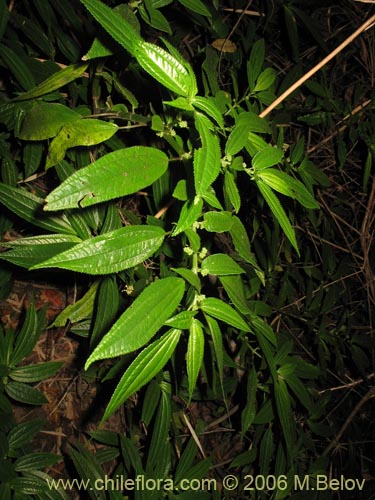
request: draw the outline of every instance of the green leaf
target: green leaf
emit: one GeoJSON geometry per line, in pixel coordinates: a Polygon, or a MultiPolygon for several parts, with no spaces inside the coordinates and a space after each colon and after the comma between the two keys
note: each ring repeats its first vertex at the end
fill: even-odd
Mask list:
{"type": "Polygon", "coordinates": [[[247,63],[247,73],[248,81],[250,92],[253,92],[255,87],[255,83],[262,70],[264,62],[265,56],[265,45],[264,38],[256,41],[253,45],[250,56],[249,60],[247,63]]]}
{"type": "Polygon", "coordinates": [[[112,275],[100,280],[99,288],[97,293],[95,296],[96,301],[95,308],[95,318],[90,339],[90,347],[95,346],[101,337],[109,328],[113,323],[116,317],[119,305],[119,299],[120,299],[116,276],[112,275]]]}
{"type": "Polygon", "coordinates": [[[254,92],[260,92],[268,89],[272,86],[275,81],[276,77],[276,73],[274,69],[272,68],[266,68],[259,76],[257,79],[256,84],[254,90],[254,92]]]}
{"type": "Polygon", "coordinates": [[[200,322],[197,319],[193,318],[189,331],[188,345],[186,357],[188,381],[189,400],[192,395],[193,394],[203,360],[204,348],[204,336],[202,326],[200,322]]]}
{"type": "Polygon", "coordinates": [[[237,309],[244,315],[248,315],[251,311],[245,297],[244,285],[242,279],[240,275],[221,275],[219,277],[220,281],[224,288],[230,300],[237,309]]]}
{"type": "Polygon", "coordinates": [[[56,136],[62,127],[67,124],[81,119],[82,118],[80,114],[61,104],[40,102],[36,101],[33,106],[26,114],[21,127],[18,137],[23,140],[27,140],[36,141],[48,139],[56,136]]]}
{"type": "Polygon", "coordinates": [[[200,195],[204,194],[216,179],[220,172],[221,163],[220,162],[220,149],[218,135],[212,130],[213,126],[210,120],[200,113],[195,113],[195,124],[202,143],[202,147],[194,152],[194,180],[196,193],[200,195]]]}
{"type": "Polygon", "coordinates": [[[257,173],[261,170],[266,169],[270,167],[278,164],[282,159],[284,155],[283,151],[275,147],[270,146],[256,153],[252,159],[252,166],[257,173]]]}
{"type": "Polygon", "coordinates": [[[182,208],[176,227],[172,232],[172,236],[175,236],[188,229],[200,218],[202,212],[203,204],[203,199],[197,196],[191,201],[189,200],[185,202],[182,208]]]}
{"type": "Polygon", "coordinates": [[[117,124],[94,119],[84,119],[64,125],[51,143],[48,152],[46,164],[46,169],[56,165],[58,163],[64,159],[65,155],[66,149],[78,146],[90,146],[98,144],[109,139],[117,132],[118,128],[117,124]]]}
{"type": "Polygon", "coordinates": [[[246,332],[250,332],[251,330],[249,326],[239,314],[229,305],[223,301],[219,299],[213,297],[209,297],[204,299],[200,306],[203,312],[232,326],[246,332]]]}
{"type": "Polygon", "coordinates": [[[227,196],[236,213],[240,210],[241,204],[241,200],[238,188],[234,179],[233,173],[226,169],[224,180],[224,189],[227,196]]]}
{"type": "Polygon", "coordinates": [[[276,402],[276,406],[282,430],[283,430],[283,435],[286,445],[288,452],[293,447],[295,440],[295,419],[292,410],[291,405],[291,401],[290,396],[288,392],[287,387],[284,380],[280,380],[275,381],[274,388],[274,393],[276,402]]]}
{"type": "Polygon", "coordinates": [[[17,459],[14,464],[15,470],[19,472],[24,471],[32,471],[42,469],[47,467],[51,467],[57,463],[61,458],[60,456],[52,453],[31,453],[23,456],[17,459]]]}
{"type": "Polygon", "coordinates": [[[267,133],[271,133],[270,127],[267,121],[252,112],[243,112],[236,118],[236,123],[227,140],[225,151],[226,155],[232,156],[238,153],[245,145],[248,139],[249,132],[267,133]]]}
{"type": "Polygon", "coordinates": [[[26,316],[18,332],[14,343],[14,347],[11,356],[10,361],[12,365],[17,365],[21,360],[29,355],[32,351],[40,335],[42,326],[39,321],[37,313],[33,302],[32,301],[26,312],[26,316]]]}
{"type": "Polygon", "coordinates": [[[35,405],[41,405],[49,402],[44,395],[40,392],[34,388],[28,385],[23,383],[10,381],[4,387],[6,394],[10,397],[16,401],[23,403],[35,405]]]}
{"type": "Polygon", "coordinates": [[[273,329],[262,319],[258,317],[252,317],[250,321],[252,326],[253,327],[255,332],[263,337],[269,341],[272,345],[276,347],[277,343],[277,341],[275,333],[273,329]]]}
{"type": "Polygon", "coordinates": [[[128,226],[100,235],[84,241],[70,249],[31,268],[35,269],[55,267],[94,275],[101,274],[109,274],[132,267],[142,262],[152,255],[161,245],[164,239],[165,233],[162,228],[155,226],[143,226],[128,226]]]}
{"type": "Polygon", "coordinates": [[[220,128],[224,128],[224,122],[222,114],[220,110],[217,106],[214,100],[206,97],[196,96],[192,101],[192,105],[196,108],[200,110],[205,112],[209,117],[214,119],[220,128]]]}
{"type": "Polygon", "coordinates": [[[211,17],[211,13],[206,4],[201,0],[178,0],[180,4],[181,4],[188,9],[198,14],[200,14],[207,17],[211,17]]]}
{"type": "Polygon", "coordinates": [[[94,350],[88,359],[85,365],[85,370],[95,361],[121,355],[138,349],[146,344],[161,327],[172,314],[180,302],[184,292],[184,281],[180,278],[171,277],[158,280],[149,285],[135,300],[116,322],[94,350]]]}
{"type": "Polygon", "coordinates": [[[46,199],[47,203],[45,210],[59,210],[65,208],[74,208],[90,206],[98,203],[134,193],[150,185],[167,171],[168,164],[168,157],[161,151],[155,148],[140,146],[135,146],[114,151],[102,157],[95,162],[76,172],[67,179],[56,189],[49,194],[46,199]]]}
{"type": "Polygon", "coordinates": [[[66,325],[67,321],[74,323],[90,317],[93,313],[94,303],[99,283],[99,281],[95,281],[90,287],[89,290],[85,293],[83,297],[72,304],[68,305],[56,318],[49,328],[56,327],[62,327],[66,325]]]}
{"type": "Polygon", "coordinates": [[[278,199],[270,187],[266,183],[259,179],[256,183],[262,195],[269,206],[272,212],[276,219],[279,223],[285,234],[292,245],[295,249],[298,255],[300,255],[296,238],[295,233],[287,216],[283,208],[278,199]]]}
{"type": "Polygon", "coordinates": [[[209,256],[202,261],[201,268],[202,275],[205,276],[208,274],[217,275],[234,275],[241,274],[245,272],[229,255],[217,253],[209,256]]]}
{"type": "Polygon", "coordinates": [[[152,0],[144,0],[144,3],[139,6],[139,11],[144,21],[154,28],[160,31],[164,31],[170,35],[172,35],[172,31],[169,23],[165,16],[156,8],[153,5],[152,0]]]}
{"type": "Polygon", "coordinates": [[[247,384],[247,392],[246,405],[241,414],[241,426],[242,436],[246,433],[253,422],[256,414],[257,408],[256,397],[258,380],[256,371],[254,365],[253,365],[250,370],[248,377],[247,384]]]}
{"type": "Polygon", "coordinates": [[[32,365],[28,365],[22,366],[15,368],[10,371],[9,376],[11,379],[17,382],[30,383],[36,382],[47,379],[53,375],[63,366],[64,362],[47,362],[43,363],[37,363],[32,365]]]}
{"type": "Polygon", "coordinates": [[[22,238],[1,244],[6,248],[11,247],[9,251],[0,254],[0,258],[8,262],[27,268],[37,264],[55,256],[55,255],[73,247],[82,240],[74,235],[67,235],[53,234],[51,235],[45,235],[22,238]]]}
{"type": "Polygon", "coordinates": [[[142,387],[154,377],[164,366],[173,354],[179,340],[181,334],[181,330],[174,329],[169,331],[156,341],[152,343],[140,353],[127,369],[116,388],[108,405],[102,420],[103,421],[107,420],[111,414],[125,402],[128,398],[142,387]]]}
{"type": "Polygon", "coordinates": [[[276,191],[297,200],[300,203],[305,207],[311,209],[319,209],[320,207],[318,202],[313,197],[304,185],[304,184],[286,173],[275,169],[270,168],[265,171],[258,173],[258,177],[270,187],[276,191]]]}
{"type": "Polygon", "coordinates": [[[234,220],[230,212],[223,211],[219,212],[215,211],[204,212],[204,221],[202,226],[206,231],[218,233],[222,233],[230,230],[233,226],[234,220]]]}
{"type": "Polygon", "coordinates": [[[216,320],[208,315],[204,315],[211,335],[215,353],[217,366],[219,374],[220,383],[222,390],[223,395],[225,401],[224,380],[224,367],[223,344],[223,340],[221,331],[219,326],[216,320]]]}
{"type": "Polygon", "coordinates": [[[44,422],[38,419],[28,421],[18,424],[10,430],[8,436],[9,448],[12,450],[16,450],[22,447],[26,444],[29,444],[35,435],[43,428],[44,422]]]}
{"type": "Polygon", "coordinates": [[[236,252],[247,262],[251,264],[254,268],[259,269],[259,267],[256,261],[254,256],[251,252],[250,245],[250,241],[247,234],[246,230],[242,222],[237,216],[232,216],[233,220],[232,225],[230,229],[230,235],[231,235],[236,252]]]}
{"type": "Polygon", "coordinates": [[[182,330],[190,328],[192,320],[197,313],[197,311],[183,311],[171,317],[165,322],[165,325],[182,330]]]}
{"type": "Polygon", "coordinates": [[[61,215],[60,217],[46,216],[42,213],[42,208],[44,205],[44,200],[23,189],[15,188],[0,182],[0,202],[4,204],[7,208],[23,219],[32,224],[55,233],[71,234],[75,235],[75,232],[69,223],[65,215],[61,215]]]}
{"type": "Polygon", "coordinates": [[[165,87],[179,95],[192,98],[197,94],[197,86],[193,71],[187,68],[188,64],[187,61],[183,64],[176,58],[162,48],[154,44],[141,40],[136,44],[132,53],[136,58],[141,67],[154,78],[165,87]]]}
{"type": "Polygon", "coordinates": [[[26,91],[35,86],[35,80],[33,75],[31,71],[28,66],[20,56],[18,56],[16,52],[4,45],[0,43],[0,57],[3,62],[3,64],[13,75],[15,79],[24,90],[26,91]]]}
{"type": "Polygon", "coordinates": [[[79,77],[84,73],[88,66],[87,64],[74,64],[67,67],[55,73],[50,77],[45,80],[30,90],[20,95],[13,99],[13,101],[18,101],[23,100],[34,99],[40,97],[45,94],[50,93],[64,86],[73,81],[79,77]]]}
{"type": "Polygon", "coordinates": [[[142,39],[138,33],[128,21],[117,12],[111,9],[103,3],[97,0],[81,0],[81,1],[90,13],[111,36],[111,37],[128,51],[134,55],[133,52],[135,47],[142,39]]]}
{"type": "Polygon", "coordinates": [[[181,276],[183,278],[190,284],[200,292],[201,287],[201,283],[199,278],[198,275],[189,269],[183,268],[171,268],[171,270],[175,272],[181,276]]]}

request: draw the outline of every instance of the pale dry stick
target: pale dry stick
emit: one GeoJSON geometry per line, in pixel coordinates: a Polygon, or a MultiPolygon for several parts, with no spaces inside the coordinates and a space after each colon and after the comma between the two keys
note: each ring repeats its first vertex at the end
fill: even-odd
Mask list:
{"type": "Polygon", "coordinates": [[[331,442],[326,448],[323,453],[323,457],[324,456],[328,455],[330,451],[338,445],[341,438],[347,428],[356,415],[367,401],[375,396],[375,385],[368,390],[368,391],[361,399],[356,405],[348,417],[335,437],[331,442]]]}
{"type": "Polygon", "coordinates": [[[241,14],[256,17],[265,17],[265,15],[264,13],[252,10],[235,9],[229,8],[224,8],[221,10],[226,11],[241,14]]]}
{"type": "Polygon", "coordinates": [[[371,103],[373,99],[369,99],[355,108],[354,110],[337,123],[335,129],[335,131],[325,138],[319,143],[311,147],[307,150],[307,154],[310,154],[315,151],[321,148],[325,144],[330,141],[335,137],[345,131],[349,126],[345,124],[337,129],[336,127],[350,118],[356,114],[361,111],[371,103]]]}
{"type": "Polygon", "coordinates": [[[205,458],[206,458],[203,448],[195,431],[187,417],[185,413],[183,413],[184,419],[189,430],[202,455],[204,459],[205,458]]]}
{"type": "Polygon", "coordinates": [[[292,93],[310,78],[330,61],[338,54],[347,46],[351,43],[361,34],[375,23],[375,15],[373,15],[364,23],[351,35],[319,63],[309,71],[296,82],[292,85],[284,92],[259,115],[262,119],[266,116],[277,106],[283,101],[292,93]]]}
{"type": "MultiPolygon", "coordinates": [[[[334,391],[346,389],[357,386],[365,381],[365,379],[361,378],[363,379],[356,380],[349,383],[338,386],[333,387],[319,391],[318,393],[319,395],[323,394],[327,392],[332,392],[334,391]]],[[[374,373],[367,375],[366,379],[370,379],[375,377],[375,373],[374,373]]]]}

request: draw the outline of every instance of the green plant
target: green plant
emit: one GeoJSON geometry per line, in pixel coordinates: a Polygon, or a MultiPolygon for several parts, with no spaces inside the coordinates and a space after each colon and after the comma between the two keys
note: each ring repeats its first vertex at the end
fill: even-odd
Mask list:
{"type": "MultiPolygon", "coordinates": [[[[94,362],[111,359],[110,366],[101,363],[96,373],[103,383],[115,380],[117,385],[103,415],[103,422],[137,393],[143,404],[143,421],[151,430],[146,453],[141,454],[142,439],[122,437],[120,472],[127,477],[145,472],[151,478],[183,477],[183,472],[199,478],[209,473],[212,457],[196,462],[197,442],[178,440],[186,410],[193,401],[220,401],[218,412],[234,412],[242,443],[238,456],[228,466],[240,474],[281,475],[288,478],[287,488],[276,488],[268,493],[279,499],[289,495],[294,474],[314,474],[327,469],[329,461],[313,438],[325,439],[334,434],[323,420],[330,398],[319,398],[319,382],[332,362],[339,373],[347,350],[353,349],[363,362],[364,338],[342,339],[327,318],[342,302],[337,288],[320,284],[332,277],[340,281],[343,275],[329,245],[323,247],[325,257],[321,272],[314,268],[312,246],[305,247],[304,227],[315,230],[322,226],[315,189],[329,186],[328,176],[309,159],[304,136],[296,137],[280,125],[284,113],[291,115],[288,105],[278,108],[280,120],[261,118],[286,84],[266,61],[266,40],[255,36],[251,25],[238,37],[243,49],[233,53],[199,45],[196,50],[203,61],[200,71],[164,37],[175,31],[181,41],[185,28],[166,12],[172,1],[147,1],[109,6],[97,0],[81,0],[94,21],[84,21],[93,45],[79,49],[74,42],[76,36],[64,36],[57,30],[48,45],[43,37],[15,46],[13,30],[21,29],[20,13],[3,20],[2,64],[12,73],[13,81],[1,105],[2,147],[5,152],[0,188],[1,202],[9,211],[0,219],[5,232],[19,218],[27,223],[27,236],[3,243],[2,261],[34,271],[72,272],[88,289],[81,299],[58,316],[53,327],[72,322],[72,330],[88,338],[91,349],[84,367],[94,372],[94,362]],[[35,51],[50,56],[58,49],[69,62],[60,69],[55,63],[35,61],[35,51]],[[300,320],[298,311],[284,313],[302,292],[306,297],[306,316],[300,320]],[[187,457],[184,471],[179,470],[178,454],[187,457]],[[299,338],[310,334],[306,350],[299,338]],[[145,24],[154,36],[143,36],[145,24]],[[302,270],[292,262],[298,257],[302,270]],[[336,361],[329,351],[336,348],[336,361]],[[273,328],[278,319],[283,328],[273,328]]],[[[329,127],[344,111],[325,82],[309,81],[303,91],[309,93],[303,113],[298,112],[298,124],[329,127]]],[[[233,33],[220,15],[219,2],[177,1],[186,17],[215,39],[228,41],[233,33]]],[[[101,458],[96,461],[79,446],[71,455],[81,477],[102,477],[101,458]]],[[[308,21],[294,3],[280,2],[292,46],[297,36],[291,27],[298,17],[306,27],[308,21]]],[[[52,33],[58,7],[36,1],[43,22],[52,33]]],[[[75,8],[71,30],[79,35],[86,12],[77,2],[62,2],[75,8]]],[[[372,160],[369,125],[361,136],[369,147],[362,185],[368,185],[372,160]]],[[[188,494],[163,491],[159,496],[188,498],[188,494]]],[[[43,31],[37,20],[30,15],[35,32],[43,31]]],[[[113,441],[115,437],[97,433],[93,436],[113,441]]],[[[137,493],[135,498],[150,498],[151,493],[137,493]]],[[[340,161],[347,159],[341,147],[340,161]]],[[[119,457],[112,449],[110,458],[119,457]]]]}
{"type": "Polygon", "coordinates": [[[1,330],[0,335],[0,373],[1,377],[0,386],[0,433],[1,447],[0,470],[0,496],[5,499],[32,497],[37,499],[52,498],[57,499],[66,498],[65,492],[57,489],[51,492],[48,482],[52,478],[41,470],[47,467],[51,467],[59,461],[61,457],[52,453],[36,453],[30,450],[30,443],[35,435],[41,430],[44,424],[42,420],[30,420],[18,424],[14,419],[11,402],[15,401],[30,405],[41,405],[47,402],[46,396],[29,384],[44,380],[52,376],[63,364],[58,362],[46,362],[32,365],[20,364],[31,352],[39,337],[45,321],[44,310],[37,312],[31,302],[21,327],[15,333],[10,329],[5,332],[1,330]]]}

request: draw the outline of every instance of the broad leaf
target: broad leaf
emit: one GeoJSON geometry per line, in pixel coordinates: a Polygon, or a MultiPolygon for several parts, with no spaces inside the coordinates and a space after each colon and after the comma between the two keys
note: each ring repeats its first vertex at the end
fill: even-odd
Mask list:
{"type": "Polygon", "coordinates": [[[50,145],[47,157],[46,168],[47,169],[55,165],[64,159],[65,155],[66,149],[78,146],[90,146],[98,144],[111,138],[116,132],[118,128],[117,124],[94,119],[84,119],[80,120],[76,120],[72,123],[65,124],[56,136],[52,141],[50,145]]]}
{"type": "Polygon", "coordinates": [[[94,275],[109,274],[132,267],[142,262],[149,257],[161,246],[165,235],[164,230],[156,226],[143,226],[128,226],[91,238],[80,243],[66,251],[31,268],[34,269],[55,267],[94,275]]]}
{"type": "Polygon", "coordinates": [[[155,281],[142,292],[122,315],[103,338],[99,344],[92,353],[85,364],[85,370],[95,361],[121,355],[133,351],[142,347],[150,340],[172,314],[178,305],[184,293],[184,281],[180,278],[169,277],[155,281]]]}
{"type": "Polygon", "coordinates": [[[190,327],[188,345],[186,359],[187,367],[188,383],[189,397],[190,399],[195,388],[195,387],[200,369],[202,364],[204,351],[204,336],[202,326],[198,320],[194,318],[190,327]]]}
{"type": "Polygon", "coordinates": [[[102,157],[95,162],[76,172],[67,179],[56,189],[47,196],[45,210],[59,210],[65,208],[75,208],[89,206],[133,193],[150,185],[166,171],[168,166],[168,157],[161,151],[154,148],[141,146],[134,146],[129,148],[114,151],[102,157]]]}
{"type": "Polygon", "coordinates": [[[66,124],[82,119],[81,115],[66,106],[56,103],[46,103],[37,101],[27,113],[22,123],[21,129],[18,135],[19,139],[36,141],[48,139],[56,136],[62,127],[66,124]]]}

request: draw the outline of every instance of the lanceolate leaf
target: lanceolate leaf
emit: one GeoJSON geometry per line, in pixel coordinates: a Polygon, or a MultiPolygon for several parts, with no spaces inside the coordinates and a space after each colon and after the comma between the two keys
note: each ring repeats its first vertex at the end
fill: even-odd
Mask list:
{"type": "Polygon", "coordinates": [[[319,205],[307,189],[301,182],[284,172],[271,168],[258,173],[258,177],[274,190],[299,201],[304,207],[312,209],[318,209],[319,205]]]}
{"type": "Polygon", "coordinates": [[[71,248],[81,241],[81,239],[72,235],[67,235],[54,234],[50,235],[35,236],[27,238],[22,238],[10,242],[2,243],[2,246],[12,248],[8,251],[0,254],[0,258],[4,260],[20,266],[28,268],[52,257],[59,253],[71,248]]]}
{"type": "Polygon", "coordinates": [[[223,254],[213,254],[204,259],[201,266],[202,275],[212,274],[215,275],[234,275],[241,274],[245,272],[229,255],[223,254]]]}
{"type": "Polygon", "coordinates": [[[142,262],[149,257],[161,246],[165,235],[164,230],[156,226],[143,226],[128,226],[100,235],[84,241],[78,244],[73,248],[59,254],[54,257],[35,266],[32,269],[55,267],[94,275],[109,274],[132,267],[142,262]]]}
{"type": "Polygon", "coordinates": [[[252,159],[252,165],[257,173],[261,170],[266,169],[273,166],[278,164],[280,162],[284,155],[283,151],[275,147],[270,146],[264,149],[263,149],[254,155],[252,159]]]}
{"type": "Polygon", "coordinates": [[[251,331],[249,326],[235,310],[229,305],[223,301],[219,299],[213,297],[209,297],[204,300],[200,306],[203,312],[232,326],[246,332],[250,332],[251,331]]]}
{"type": "Polygon", "coordinates": [[[178,343],[181,334],[181,330],[174,329],[169,331],[158,340],[151,344],[141,352],[128,368],[117,386],[107,407],[104,415],[102,421],[104,421],[132,395],[153,378],[164,366],[170,358],[178,343]]]}
{"type": "Polygon", "coordinates": [[[275,380],[274,389],[275,398],[277,411],[280,421],[281,427],[283,431],[284,438],[288,451],[293,447],[295,440],[295,421],[292,410],[291,405],[291,400],[285,381],[281,379],[275,380]]]}
{"type": "Polygon", "coordinates": [[[180,233],[191,227],[192,224],[197,221],[201,214],[203,206],[203,199],[197,196],[193,199],[195,200],[185,202],[181,210],[180,216],[177,225],[172,234],[175,236],[180,233]]]}
{"type": "Polygon", "coordinates": [[[204,351],[204,337],[203,330],[201,324],[198,320],[194,318],[190,327],[187,354],[186,360],[187,364],[188,383],[189,393],[190,399],[195,387],[200,369],[202,364],[204,351]]]}
{"type": "Polygon", "coordinates": [[[81,120],[76,120],[72,123],[65,124],[56,136],[52,141],[50,145],[47,157],[46,167],[47,169],[55,165],[64,159],[66,149],[77,146],[90,146],[98,144],[107,140],[115,134],[118,128],[116,124],[94,119],[83,119],[81,120]]]}
{"type": "Polygon", "coordinates": [[[132,304],[122,315],[100,342],[86,362],[85,369],[87,369],[94,361],[122,355],[126,353],[131,352],[144,346],[155,334],[172,314],[178,305],[184,293],[184,281],[180,278],[169,277],[154,282],[145,289],[135,300],[132,304]]]}
{"type": "Polygon", "coordinates": [[[199,109],[215,120],[218,125],[222,128],[224,127],[224,122],[222,114],[220,110],[217,106],[213,100],[206,97],[196,96],[192,102],[192,104],[194,107],[199,109]]]}
{"type": "Polygon", "coordinates": [[[67,179],[56,189],[47,196],[45,210],[59,210],[65,208],[75,208],[89,206],[133,193],[150,185],[166,171],[168,166],[168,157],[161,151],[150,147],[134,146],[129,148],[117,150],[102,157],[95,162],[76,172],[67,179]]]}
{"type": "Polygon", "coordinates": [[[121,45],[128,51],[132,53],[135,45],[142,40],[140,36],[130,23],[125,20],[120,14],[113,10],[103,3],[97,0],[81,0],[81,1],[92,15],[106,31],[110,34],[113,39],[121,45]]]}
{"type": "Polygon", "coordinates": [[[84,73],[87,68],[88,64],[74,64],[63,69],[57,72],[50,77],[45,80],[32,89],[20,95],[13,99],[15,101],[34,99],[41,96],[54,91],[73,81],[84,73]]]}
{"type": "Polygon", "coordinates": [[[256,182],[259,189],[262,195],[269,206],[273,214],[283,230],[288,239],[299,255],[299,251],[298,246],[296,239],[295,233],[287,216],[280,202],[270,187],[266,183],[261,180],[257,180],[256,182]]]}
{"type": "Polygon", "coordinates": [[[75,234],[75,231],[69,223],[67,219],[63,214],[59,217],[49,216],[46,217],[42,210],[44,204],[44,200],[23,189],[15,188],[6,184],[0,183],[0,202],[6,206],[11,211],[23,219],[32,224],[42,228],[48,231],[66,234],[75,234]]]}
{"type": "Polygon", "coordinates": [[[194,152],[194,180],[196,193],[201,195],[205,193],[220,173],[220,158],[221,156],[218,136],[213,130],[213,124],[209,119],[200,113],[196,112],[195,115],[195,124],[200,136],[202,143],[202,147],[194,152]]]}
{"type": "Polygon", "coordinates": [[[91,316],[93,312],[95,297],[98,289],[99,281],[96,281],[91,285],[89,289],[82,298],[72,304],[68,305],[56,318],[50,327],[64,327],[68,320],[72,323],[78,322],[91,316]]]}
{"type": "Polygon", "coordinates": [[[154,44],[141,40],[134,48],[133,54],[143,69],[165,87],[179,95],[186,97],[193,97],[197,92],[196,82],[192,72],[187,69],[183,64],[164,49],[154,44]]]}

